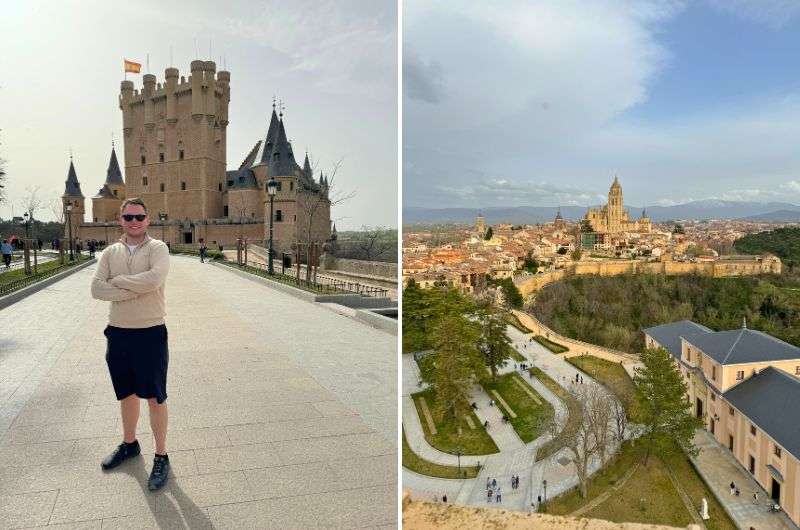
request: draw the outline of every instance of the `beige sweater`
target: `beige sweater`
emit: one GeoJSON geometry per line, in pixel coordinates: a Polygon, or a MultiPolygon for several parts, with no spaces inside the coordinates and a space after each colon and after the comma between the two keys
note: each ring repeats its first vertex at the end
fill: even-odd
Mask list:
{"type": "Polygon", "coordinates": [[[124,242],[124,238],[106,248],[101,254],[91,288],[92,296],[100,300],[111,301],[109,324],[116,327],[127,328],[144,328],[164,324],[165,308],[165,282],[169,267],[169,249],[165,243],[147,236],[144,242],[131,252],[124,242]]]}

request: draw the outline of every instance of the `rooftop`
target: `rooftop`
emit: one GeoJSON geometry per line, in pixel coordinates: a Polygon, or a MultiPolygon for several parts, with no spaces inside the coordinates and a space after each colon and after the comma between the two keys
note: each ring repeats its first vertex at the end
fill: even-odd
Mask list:
{"type": "Polygon", "coordinates": [[[762,332],[745,328],[735,330],[699,333],[695,332],[682,335],[682,338],[722,365],[730,365],[743,363],[764,362],[800,359],[800,348],[792,345],[762,332]]]}
{"type": "Polygon", "coordinates": [[[676,359],[680,360],[681,356],[681,337],[685,335],[693,334],[714,333],[711,329],[689,320],[682,320],[670,323],[648,328],[642,331],[655,340],[671,353],[676,359]]]}

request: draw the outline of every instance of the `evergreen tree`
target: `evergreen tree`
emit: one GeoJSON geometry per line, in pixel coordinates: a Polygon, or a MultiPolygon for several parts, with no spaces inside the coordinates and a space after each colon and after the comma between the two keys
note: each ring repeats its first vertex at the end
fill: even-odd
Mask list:
{"type": "Polygon", "coordinates": [[[487,230],[484,239],[487,240],[487,241],[492,239],[493,235],[493,231],[491,225],[487,230]]]}
{"type": "Polygon", "coordinates": [[[485,366],[490,370],[493,382],[496,380],[497,370],[505,365],[510,355],[511,341],[506,333],[506,324],[500,311],[493,304],[488,304],[481,311],[479,316],[481,325],[481,334],[478,345],[478,349],[482,355],[485,366]]]}
{"type": "Polygon", "coordinates": [[[692,443],[695,430],[703,425],[702,420],[694,417],[691,413],[691,404],[687,402],[686,395],[687,388],[679,371],[675,365],[671,354],[663,348],[645,350],[640,358],[645,367],[636,368],[634,380],[637,396],[643,412],[643,433],[641,439],[646,448],[645,465],[651,453],[664,457],[670,454],[682,447],[692,454],[696,454],[697,450],[692,443]]]}
{"type": "Polygon", "coordinates": [[[524,301],[521,293],[511,278],[505,278],[498,281],[498,284],[502,290],[505,303],[508,307],[518,309],[522,307],[524,301]]]}
{"type": "Polygon", "coordinates": [[[454,419],[469,413],[470,405],[469,399],[470,391],[475,379],[475,375],[481,363],[476,346],[479,338],[479,334],[474,324],[462,315],[450,314],[441,318],[434,328],[433,337],[435,352],[435,366],[426,377],[436,395],[436,406],[441,414],[454,419]]]}

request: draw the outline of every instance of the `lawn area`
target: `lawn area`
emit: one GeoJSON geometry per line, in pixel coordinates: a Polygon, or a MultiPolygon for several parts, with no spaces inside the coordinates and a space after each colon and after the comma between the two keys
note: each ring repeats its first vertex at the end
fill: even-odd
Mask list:
{"type": "Polygon", "coordinates": [[[459,477],[458,467],[448,466],[433,463],[423,459],[411,450],[406,439],[404,431],[403,432],[403,449],[402,460],[403,466],[410,470],[423,475],[442,478],[456,479],[461,478],[475,478],[481,469],[477,466],[461,466],[462,475],[459,477]]]}
{"type": "MultiPolygon", "coordinates": [[[[554,411],[553,406],[540,395],[516,373],[510,373],[498,377],[495,383],[489,379],[481,384],[487,392],[493,399],[492,390],[496,390],[518,417],[514,418],[506,411],[506,415],[510,418],[510,422],[523,441],[529,443],[544,433],[548,421],[552,418],[554,411]],[[538,405],[529,394],[520,387],[520,382],[541,401],[538,405]]],[[[503,407],[498,402],[496,406],[503,407]]]]}
{"type": "Polygon", "coordinates": [[[617,485],[629,471],[639,464],[625,483],[618,486],[603,502],[581,515],[586,517],[597,518],[618,522],[631,522],[668,525],[683,527],[694,522],[669,477],[670,470],[695,504],[704,496],[708,501],[711,519],[705,523],[709,529],[732,530],[736,528],[727,516],[712,494],[704,485],[684,455],[680,454],[669,459],[666,464],[657,457],[651,457],[646,467],[642,464],[643,456],[640,446],[634,446],[625,441],[621,450],[607,465],[604,469],[593,475],[589,482],[587,499],[581,499],[577,488],[548,501],[547,513],[564,515],[572,513],[617,485]]]}
{"type": "MultiPolygon", "coordinates": [[[[23,268],[20,268],[0,273],[0,287],[27,278],[31,278],[31,283],[35,283],[34,275],[26,276],[23,268]]],[[[41,280],[47,277],[57,269],[62,268],[65,270],[69,267],[69,259],[66,260],[63,266],[58,259],[46,262],[38,264],[36,277],[41,276],[41,280]]],[[[90,258],[84,256],[76,256],[74,264],[82,263],[90,258]]],[[[31,267],[32,265],[33,258],[31,256],[31,267]]],[[[14,286],[13,290],[17,290],[14,286]]]]}
{"type": "MultiPolygon", "coordinates": [[[[574,397],[547,375],[537,367],[532,367],[528,370],[535,377],[541,381],[547,388],[562,400],[566,404],[568,411],[568,418],[564,429],[576,430],[581,420],[580,406],[574,397]]],[[[536,455],[536,461],[541,460],[555,453],[563,447],[557,440],[551,440],[539,448],[536,455]]]]}
{"type": "Polygon", "coordinates": [[[431,446],[444,452],[454,454],[459,444],[464,455],[481,455],[497,453],[499,449],[483,427],[483,425],[474,413],[470,412],[469,416],[475,428],[471,428],[464,418],[456,422],[445,418],[436,411],[435,396],[432,389],[412,394],[412,396],[426,439],[431,446]],[[432,417],[437,433],[432,435],[428,426],[421,404],[420,397],[424,397],[432,417]],[[459,427],[462,429],[459,437],[459,427]]]}
{"type": "Polygon", "coordinates": [[[552,341],[540,335],[536,335],[533,339],[555,354],[564,353],[569,349],[562,345],[552,341]]]}
{"type": "Polygon", "coordinates": [[[567,358],[566,361],[575,366],[608,388],[614,395],[618,397],[625,407],[629,419],[635,423],[640,423],[643,412],[635,396],[635,389],[632,379],[620,364],[589,355],[583,355],[567,358]]]}
{"type": "Polygon", "coordinates": [[[509,356],[515,361],[519,363],[522,363],[527,362],[527,359],[512,346],[510,346],[509,349],[509,356]]]}

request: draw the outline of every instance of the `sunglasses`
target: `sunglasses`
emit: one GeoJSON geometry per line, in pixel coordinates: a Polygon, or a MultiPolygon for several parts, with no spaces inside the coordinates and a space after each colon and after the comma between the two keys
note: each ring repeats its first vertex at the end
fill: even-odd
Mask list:
{"type": "Polygon", "coordinates": [[[134,220],[135,219],[140,222],[145,220],[146,216],[146,214],[125,214],[121,216],[126,222],[130,222],[134,220]]]}

